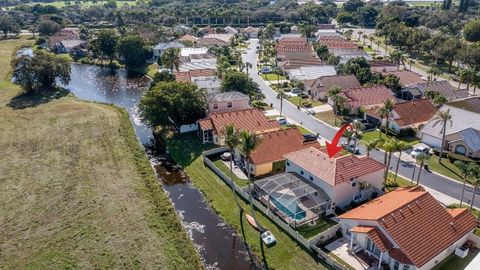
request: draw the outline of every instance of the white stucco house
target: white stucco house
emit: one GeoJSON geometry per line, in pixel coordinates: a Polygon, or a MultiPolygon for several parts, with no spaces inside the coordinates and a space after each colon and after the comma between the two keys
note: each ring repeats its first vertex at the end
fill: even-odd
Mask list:
{"type": "Polygon", "coordinates": [[[159,43],[153,47],[153,55],[154,59],[158,59],[163,53],[166,49],[171,48],[179,48],[177,49],[185,48],[185,45],[181,43],[176,41],[171,41],[173,42],[166,42],[159,43]]]}
{"type": "Polygon", "coordinates": [[[383,186],[383,177],[385,165],[367,156],[358,157],[353,155],[336,156],[329,158],[325,148],[318,149],[311,147],[285,155],[286,163],[286,172],[291,172],[296,173],[323,190],[332,201],[332,210],[336,207],[344,208],[348,206],[353,202],[358,203],[375,196],[382,193],[381,189],[383,186]]]}
{"type": "Polygon", "coordinates": [[[219,112],[223,112],[241,110],[251,108],[250,104],[250,100],[249,96],[239,92],[235,91],[229,92],[224,92],[212,95],[207,100],[210,113],[219,112]]]}
{"type": "Polygon", "coordinates": [[[343,235],[349,243],[348,250],[358,257],[367,256],[379,270],[384,264],[395,270],[429,270],[453,253],[458,254],[465,254],[464,244],[477,225],[476,219],[466,208],[460,209],[448,209],[443,206],[421,186],[399,188],[364,204],[339,216],[340,223],[343,235]]]}

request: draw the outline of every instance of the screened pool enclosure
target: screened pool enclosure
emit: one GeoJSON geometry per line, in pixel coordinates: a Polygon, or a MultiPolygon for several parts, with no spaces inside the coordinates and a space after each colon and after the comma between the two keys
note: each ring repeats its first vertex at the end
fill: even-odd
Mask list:
{"type": "Polygon", "coordinates": [[[285,173],[254,181],[254,187],[256,197],[271,210],[292,226],[295,227],[306,223],[315,221],[331,207],[331,200],[322,189],[318,188],[312,184],[307,182],[297,175],[293,173],[285,173]]]}

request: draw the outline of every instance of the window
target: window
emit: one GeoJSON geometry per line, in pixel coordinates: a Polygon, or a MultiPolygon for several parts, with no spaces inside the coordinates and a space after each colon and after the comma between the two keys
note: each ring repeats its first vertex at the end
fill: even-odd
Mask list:
{"type": "Polygon", "coordinates": [[[313,181],[313,176],[311,176],[309,177],[310,181],[313,181]]]}
{"type": "Polygon", "coordinates": [[[227,108],[232,108],[233,106],[232,102],[228,102],[227,104],[227,108]]]}
{"type": "Polygon", "coordinates": [[[300,172],[301,175],[304,175],[304,171],[302,169],[300,172]]]}
{"type": "Polygon", "coordinates": [[[215,110],[218,109],[218,103],[214,103],[213,106],[214,111],[215,110]]]}
{"type": "Polygon", "coordinates": [[[455,148],[455,154],[465,155],[466,151],[466,148],[462,145],[457,145],[455,148]]]}
{"type": "Polygon", "coordinates": [[[394,265],[393,270],[399,270],[399,262],[398,261],[394,261],[394,265]]]}
{"type": "Polygon", "coordinates": [[[402,270],[409,270],[410,269],[410,265],[408,265],[404,264],[402,270]]]}
{"type": "Polygon", "coordinates": [[[290,162],[288,160],[286,163],[288,167],[290,166],[290,162]]]}

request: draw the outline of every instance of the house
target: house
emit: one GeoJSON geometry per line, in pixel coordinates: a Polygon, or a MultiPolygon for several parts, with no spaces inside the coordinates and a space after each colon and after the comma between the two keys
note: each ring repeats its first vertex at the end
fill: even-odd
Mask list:
{"type": "Polygon", "coordinates": [[[285,155],[286,163],[286,172],[296,173],[323,190],[332,201],[332,211],[336,207],[344,208],[348,206],[353,202],[358,203],[382,193],[383,181],[383,175],[386,168],[384,164],[366,156],[359,157],[350,154],[342,156],[338,154],[330,159],[325,148],[319,149],[312,147],[293,152],[285,155]],[[364,183],[368,183],[369,188],[361,189],[365,187],[364,183]]]}
{"type": "MultiPolygon", "coordinates": [[[[468,157],[476,158],[480,157],[479,143],[480,139],[478,130],[480,130],[480,113],[456,107],[446,104],[441,107],[438,111],[444,111],[449,110],[449,112],[452,117],[451,122],[447,124],[445,135],[446,135],[446,139],[444,147],[448,150],[453,153],[464,155],[468,157]]],[[[434,124],[438,121],[434,115],[419,131],[418,135],[421,139],[423,143],[435,148],[440,149],[442,144],[442,124],[434,124]]]]}
{"type": "Polygon", "coordinates": [[[422,98],[426,91],[429,90],[437,92],[443,95],[449,101],[460,99],[468,97],[468,90],[464,89],[458,90],[451,85],[448,81],[433,81],[429,82],[425,82],[412,85],[406,87],[401,90],[401,98],[405,100],[409,100],[418,99],[422,98]]]}
{"type": "Polygon", "coordinates": [[[381,74],[385,76],[391,74],[397,76],[399,79],[399,84],[404,87],[406,87],[417,84],[426,82],[418,75],[418,74],[411,71],[405,70],[400,70],[402,71],[382,72],[383,73],[381,74]]]}
{"type": "Polygon", "coordinates": [[[277,64],[280,69],[285,73],[292,69],[298,69],[302,67],[309,66],[323,66],[322,60],[318,58],[314,52],[285,52],[283,60],[277,60],[277,64]]]}
{"type": "Polygon", "coordinates": [[[337,57],[340,57],[340,62],[345,64],[348,60],[361,57],[368,61],[372,61],[372,57],[369,54],[364,51],[360,49],[354,48],[349,49],[347,48],[332,48],[334,49],[329,49],[329,52],[333,55],[337,57]]]}
{"type": "Polygon", "coordinates": [[[250,26],[246,28],[241,32],[245,35],[245,37],[249,39],[252,38],[257,38],[259,37],[260,29],[258,28],[252,27],[250,26]]]}
{"type": "Polygon", "coordinates": [[[194,44],[198,39],[198,38],[192,35],[188,34],[184,35],[178,38],[177,41],[182,42],[188,42],[192,44],[194,44]]]}
{"type": "Polygon", "coordinates": [[[88,42],[84,40],[76,39],[74,40],[63,40],[53,46],[53,50],[57,53],[67,53],[72,54],[78,56],[85,56],[87,52],[87,46],[88,42]]]}
{"type": "Polygon", "coordinates": [[[358,81],[354,75],[334,75],[330,76],[324,76],[316,79],[306,80],[304,83],[304,90],[315,99],[323,100],[327,98],[327,92],[334,86],[338,86],[342,88],[342,90],[348,90],[346,89],[361,87],[361,85],[358,81]]]}
{"type": "Polygon", "coordinates": [[[224,28],[225,33],[230,34],[234,36],[238,34],[238,30],[237,30],[234,28],[230,26],[228,26],[224,28]]]}
{"type": "Polygon", "coordinates": [[[298,35],[283,35],[276,40],[276,44],[275,46],[278,65],[284,72],[286,72],[291,69],[297,69],[304,66],[322,66],[322,61],[318,57],[315,52],[312,45],[308,43],[308,40],[298,35]]]}
{"type": "Polygon", "coordinates": [[[375,61],[375,60],[370,62],[370,69],[372,73],[378,73],[391,72],[395,72],[399,70],[399,66],[400,65],[385,61],[375,61]]]}
{"type": "Polygon", "coordinates": [[[300,81],[316,79],[322,77],[328,76],[332,76],[337,74],[334,66],[327,65],[323,65],[321,66],[302,66],[299,68],[295,69],[291,69],[287,71],[287,74],[290,80],[298,80],[300,81]]]}
{"type": "Polygon", "coordinates": [[[384,100],[389,99],[394,99],[393,93],[383,85],[376,85],[378,86],[364,87],[352,88],[342,92],[339,94],[345,97],[345,103],[352,113],[358,114],[361,108],[368,110],[374,107],[378,107],[382,104],[384,100]]]}
{"type": "MultiPolygon", "coordinates": [[[[313,141],[305,142],[302,134],[297,127],[292,127],[294,128],[281,129],[260,133],[261,141],[255,150],[251,153],[250,160],[250,173],[256,177],[285,170],[285,160],[284,155],[296,151],[312,147],[313,148],[319,148],[320,146],[319,141],[313,141]]],[[[237,156],[241,156],[241,153],[237,152],[237,156]]],[[[240,160],[244,160],[245,157],[240,157],[240,160]]]]}
{"type": "Polygon", "coordinates": [[[476,218],[466,209],[448,209],[443,206],[429,193],[420,186],[405,188],[399,188],[338,216],[344,237],[349,241],[349,251],[358,254],[362,253],[378,263],[378,269],[382,269],[381,265],[388,265],[389,269],[430,270],[464,245],[468,237],[477,226],[476,218]]]}
{"type": "Polygon", "coordinates": [[[219,112],[223,112],[241,110],[247,109],[251,108],[250,104],[250,100],[249,96],[239,92],[235,91],[225,92],[216,94],[209,97],[207,101],[209,110],[210,113],[219,112]]]}
{"type": "Polygon", "coordinates": [[[191,30],[191,28],[187,26],[183,25],[178,25],[173,28],[174,33],[178,35],[181,34],[189,33],[191,30]]]}
{"type": "Polygon", "coordinates": [[[453,101],[448,103],[448,105],[466,110],[480,114],[480,96],[472,96],[474,97],[470,97],[458,100],[453,101]]]}
{"type": "MultiPolygon", "coordinates": [[[[182,48],[180,51],[180,59],[182,63],[182,65],[188,63],[199,63],[199,65],[206,64],[204,65],[212,66],[216,69],[216,62],[217,60],[215,56],[211,53],[210,53],[208,48],[204,47],[195,48],[191,47],[185,47],[187,48],[182,48]]],[[[204,66],[203,68],[208,68],[204,66]]]]}
{"type": "Polygon", "coordinates": [[[59,47],[59,43],[63,41],[72,40],[80,40],[80,30],[77,28],[64,28],[54,34],[48,39],[47,43],[47,47],[52,50],[55,50],[58,45],[59,47]]]}
{"type": "MultiPolygon", "coordinates": [[[[418,99],[420,100],[409,101],[398,103],[396,103],[390,115],[389,124],[389,129],[390,129],[396,132],[399,132],[403,130],[412,129],[416,130],[420,127],[427,123],[432,116],[437,112],[437,108],[430,100],[426,99],[418,99]]],[[[365,112],[365,117],[369,122],[379,124],[381,120],[377,113],[377,108],[373,108],[365,112]]],[[[380,125],[385,126],[386,122],[385,118],[380,125]]]]}
{"type": "Polygon", "coordinates": [[[197,85],[198,89],[202,89],[206,91],[207,97],[212,95],[219,94],[221,91],[221,80],[219,79],[215,76],[197,76],[199,77],[194,77],[191,79],[193,84],[197,85]]]}
{"type": "Polygon", "coordinates": [[[183,59],[188,62],[182,62],[179,69],[180,73],[181,72],[197,70],[203,70],[207,69],[209,70],[213,70],[213,74],[215,72],[216,68],[216,58],[204,59],[199,61],[193,57],[191,58],[190,57],[183,59]],[[190,61],[194,60],[191,63],[190,61]]]}
{"type": "Polygon", "coordinates": [[[279,129],[280,127],[276,120],[267,118],[263,112],[255,108],[241,110],[224,112],[212,113],[205,118],[197,121],[198,125],[198,134],[203,144],[204,143],[213,143],[219,145],[223,145],[223,141],[221,135],[226,125],[234,124],[237,129],[250,131],[254,131],[260,133],[279,129]]]}
{"type": "Polygon", "coordinates": [[[170,42],[165,43],[163,42],[159,43],[153,47],[153,55],[154,59],[158,59],[163,53],[166,49],[171,48],[179,48],[177,49],[185,48],[185,45],[180,42],[176,41],[172,41],[170,42]]]}
{"type": "Polygon", "coordinates": [[[224,47],[229,46],[230,43],[219,38],[213,37],[201,37],[203,38],[199,38],[196,43],[198,46],[209,47],[224,47]]]}
{"type": "Polygon", "coordinates": [[[358,45],[355,43],[351,41],[346,39],[339,35],[338,36],[334,35],[336,36],[319,36],[317,40],[318,43],[324,45],[329,49],[357,49],[358,45]]]}
{"type": "Polygon", "coordinates": [[[191,82],[196,78],[201,77],[205,77],[214,76],[215,73],[215,69],[191,69],[193,70],[183,71],[176,71],[174,72],[175,78],[177,82],[191,82]]]}

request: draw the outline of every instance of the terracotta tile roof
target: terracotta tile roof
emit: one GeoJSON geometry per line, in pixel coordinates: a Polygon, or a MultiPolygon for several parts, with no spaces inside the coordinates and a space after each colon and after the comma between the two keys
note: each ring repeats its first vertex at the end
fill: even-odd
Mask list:
{"type": "MultiPolygon", "coordinates": [[[[455,210],[447,210],[429,193],[420,186],[408,188],[400,188],[362,205],[340,216],[339,219],[375,220],[398,246],[400,250],[405,256],[404,260],[409,259],[416,267],[421,267],[441,252],[446,249],[459,239],[467,234],[477,226],[477,222],[474,216],[465,209],[463,211],[455,210]]],[[[394,251],[392,252],[400,257],[401,253],[394,251]]]]}
{"type": "Polygon", "coordinates": [[[349,230],[350,232],[361,233],[367,233],[371,231],[376,227],[372,226],[365,226],[359,225],[361,226],[356,226],[352,228],[349,230]]]}
{"type": "Polygon", "coordinates": [[[400,70],[402,71],[388,72],[381,73],[384,75],[392,74],[398,77],[399,77],[399,83],[403,86],[409,86],[414,84],[421,83],[425,82],[418,74],[410,71],[404,70],[400,70]]]}
{"type": "Polygon", "coordinates": [[[276,121],[265,116],[263,112],[255,108],[249,108],[249,109],[225,112],[219,112],[211,114],[207,117],[198,121],[199,125],[202,130],[206,130],[213,129],[214,134],[219,134],[224,128],[226,125],[233,124],[239,129],[262,132],[280,129],[280,125],[276,121]]]}
{"type": "Polygon", "coordinates": [[[175,72],[174,73],[177,82],[192,82],[192,78],[199,77],[203,77],[212,76],[215,74],[215,70],[211,69],[197,69],[195,70],[175,72]]]}
{"type": "Polygon", "coordinates": [[[372,61],[368,64],[370,64],[370,67],[397,67],[400,65],[396,64],[386,61],[372,61]]]}
{"type": "MultiPolygon", "coordinates": [[[[408,101],[409,102],[396,103],[393,109],[393,120],[401,127],[420,124],[423,123],[428,122],[431,117],[437,112],[438,108],[432,104],[431,100],[425,99],[418,99],[420,100],[408,101]]],[[[377,118],[380,119],[377,113],[378,106],[367,111],[367,115],[368,114],[377,118]]]]}
{"type": "Polygon", "coordinates": [[[258,147],[252,152],[251,157],[252,163],[257,165],[282,160],[284,160],[284,155],[294,151],[310,147],[320,148],[320,144],[316,141],[304,142],[304,138],[301,132],[296,128],[289,128],[284,130],[278,130],[261,133],[261,141],[258,147]]]}
{"type": "Polygon", "coordinates": [[[326,182],[330,185],[334,186],[354,178],[381,170],[383,171],[385,167],[383,164],[371,158],[365,156],[359,157],[353,155],[335,156],[333,158],[329,158],[325,148],[319,149],[311,147],[306,149],[301,150],[287,154],[285,158],[326,182]]]}
{"type": "Polygon", "coordinates": [[[374,229],[368,232],[367,233],[367,234],[381,252],[384,252],[390,250],[393,246],[393,245],[383,233],[376,227],[374,227],[374,229]]]}
{"type": "Polygon", "coordinates": [[[311,94],[316,93],[326,93],[331,87],[336,86],[340,86],[342,89],[342,91],[352,88],[357,88],[362,86],[358,81],[354,75],[336,75],[334,76],[327,76],[317,79],[312,82],[309,82],[311,86],[311,94]]]}
{"type": "Polygon", "coordinates": [[[412,85],[404,89],[411,91],[420,91],[422,95],[428,90],[429,90],[441,93],[444,96],[450,101],[464,98],[468,97],[468,92],[466,89],[462,89],[458,90],[451,85],[448,81],[434,81],[430,82],[425,82],[412,85]]]}
{"type": "Polygon", "coordinates": [[[328,49],[351,49],[358,48],[358,45],[352,41],[337,37],[327,36],[323,36],[318,39],[319,43],[327,46],[328,49]]]}
{"type": "Polygon", "coordinates": [[[302,53],[302,52],[311,54],[315,52],[312,45],[308,43],[307,39],[303,38],[293,37],[282,37],[284,38],[278,40],[276,44],[276,49],[277,57],[282,58],[288,57],[287,53],[289,52],[293,52],[302,53]]]}
{"type": "Polygon", "coordinates": [[[340,94],[346,97],[346,103],[352,108],[357,108],[361,106],[365,107],[370,106],[377,105],[381,103],[385,100],[389,98],[393,99],[393,93],[383,85],[376,85],[378,86],[353,88],[343,92],[340,94]]]}
{"type": "Polygon", "coordinates": [[[209,47],[214,46],[218,46],[220,47],[229,45],[229,43],[219,38],[213,37],[205,37],[197,40],[197,45],[202,46],[209,47]]]}
{"type": "Polygon", "coordinates": [[[389,251],[389,256],[398,261],[402,264],[406,264],[413,265],[414,263],[403,253],[401,249],[395,248],[394,248],[389,251]]]}
{"type": "Polygon", "coordinates": [[[198,40],[198,38],[194,36],[187,34],[183,36],[178,38],[177,40],[180,41],[189,41],[194,42],[198,40]]]}
{"type": "Polygon", "coordinates": [[[79,32],[73,29],[63,29],[53,35],[48,39],[48,47],[51,48],[56,44],[62,41],[69,40],[78,40],[79,38],[79,32]]]}

